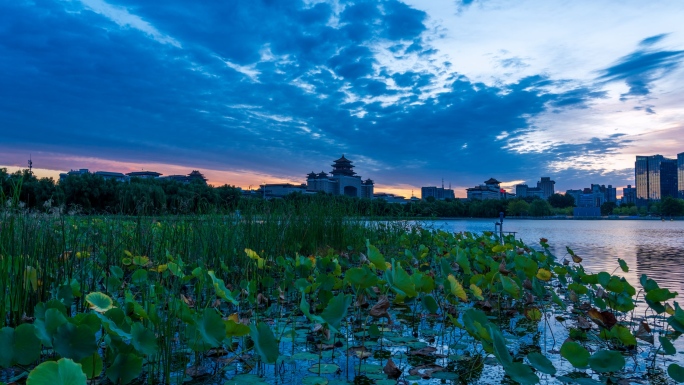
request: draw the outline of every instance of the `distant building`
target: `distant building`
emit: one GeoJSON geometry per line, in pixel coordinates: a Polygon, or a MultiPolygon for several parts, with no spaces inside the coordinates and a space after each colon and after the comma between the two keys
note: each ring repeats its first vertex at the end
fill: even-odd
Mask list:
{"type": "Polygon", "coordinates": [[[555,181],[551,180],[550,177],[541,177],[541,180],[537,182],[537,187],[530,187],[526,184],[522,184],[516,185],[516,196],[524,198],[527,197],[536,197],[547,200],[550,196],[554,194],[555,190],[555,181]]]}
{"type": "Polygon", "coordinates": [[[79,175],[90,174],[89,169],[81,169],[77,170],[70,170],[69,172],[65,173],[60,173],[60,181],[61,181],[67,178],[72,175],[79,175]]]}
{"type": "Polygon", "coordinates": [[[126,175],[122,173],[116,172],[102,171],[98,171],[93,174],[99,176],[106,180],[112,180],[120,182],[124,182],[129,181],[130,178],[126,175]]]}
{"type": "Polygon", "coordinates": [[[444,188],[444,186],[440,187],[432,186],[426,187],[421,187],[421,199],[425,200],[429,197],[434,197],[436,200],[455,199],[455,195],[453,190],[449,188],[444,188]]]}
{"type": "Polygon", "coordinates": [[[516,190],[516,197],[522,197],[520,198],[531,197],[536,197],[544,199],[544,192],[541,188],[537,187],[530,187],[526,184],[520,184],[515,186],[516,190]]]}
{"type": "Polygon", "coordinates": [[[139,178],[148,179],[152,179],[159,178],[162,174],[157,172],[151,171],[137,171],[135,172],[130,172],[126,174],[128,176],[132,178],[136,177],[139,178]]]}
{"type": "Polygon", "coordinates": [[[468,199],[471,200],[478,199],[476,200],[497,199],[505,199],[510,198],[515,196],[515,194],[508,193],[506,190],[501,188],[500,185],[501,182],[493,178],[488,179],[490,180],[485,181],[483,185],[481,185],[471,188],[466,189],[468,199]]]}
{"type": "Polygon", "coordinates": [[[621,203],[622,205],[629,204],[636,204],[636,188],[631,186],[632,185],[627,185],[627,187],[623,188],[621,203]]]}
{"type": "Polygon", "coordinates": [[[684,152],[677,154],[678,174],[678,192],[679,198],[684,199],[684,152]]]}
{"type": "Polygon", "coordinates": [[[307,188],[306,184],[302,184],[298,185],[287,183],[283,184],[265,184],[261,189],[257,191],[257,194],[262,194],[259,196],[270,197],[283,197],[293,193],[307,193],[307,188]]]}
{"type": "Polygon", "coordinates": [[[162,178],[165,179],[170,180],[182,183],[189,183],[193,181],[199,181],[202,183],[206,184],[207,180],[202,173],[197,170],[193,170],[190,174],[186,175],[170,175],[162,178]]]}
{"type": "Polygon", "coordinates": [[[654,155],[652,156],[636,156],[635,167],[636,194],[637,204],[641,205],[650,200],[659,200],[666,196],[678,197],[678,189],[677,177],[678,172],[677,167],[678,160],[666,158],[661,155],[654,155]]]}
{"type": "Polygon", "coordinates": [[[543,194],[542,198],[548,200],[549,197],[554,194],[555,190],[555,181],[551,180],[550,177],[541,177],[541,180],[537,182],[537,188],[541,189],[543,194]]]}
{"type": "Polygon", "coordinates": [[[374,199],[382,199],[388,202],[389,203],[394,203],[405,204],[411,201],[413,201],[405,198],[406,197],[395,195],[396,194],[384,193],[380,192],[382,193],[375,193],[373,196],[374,199]]]}
{"type": "Polygon", "coordinates": [[[322,171],[319,173],[310,172],[307,176],[306,190],[316,192],[320,191],[334,195],[340,195],[363,198],[373,198],[374,188],[374,182],[370,179],[362,180],[353,170],[352,162],[343,156],[333,162],[331,176],[322,171]]]}

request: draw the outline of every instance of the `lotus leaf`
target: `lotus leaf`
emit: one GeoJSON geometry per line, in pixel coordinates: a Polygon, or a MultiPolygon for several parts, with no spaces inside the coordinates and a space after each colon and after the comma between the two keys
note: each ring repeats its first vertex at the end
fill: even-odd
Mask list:
{"type": "Polygon", "coordinates": [[[263,322],[260,322],[256,325],[252,325],[250,335],[254,341],[255,349],[263,361],[267,363],[274,363],[277,361],[279,354],[279,345],[275,338],[271,329],[268,325],[263,322]]]}
{"type": "Polygon", "coordinates": [[[367,255],[368,259],[378,270],[383,271],[387,269],[387,265],[386,261],[384,257],[376,247],[367,242],[367,255]]]}
{"type": "Polygon", "coordinates": [[[102,373],[103,367],[103,361],[99,354],[96,352],[90,356],[83,359],[79,362],[81,364],[83,372],[85,373],[88,379],[96,378],[102,373]]]}
{"type": "Polygon", "coordinates": [[[115,383],[122,385],[127,384],[136,378],[141,374],[143,361],[142,357],[129,353],[121,354],[120,352],[116,357],[112,365],[106,369],[106,375],[108,379],[115,383]]]}
{"type": "Polygon", "coordinates": [[[214,271],[208,271],[207,273],[211,279],[217,296],[230,302],[235,305],[238,305],[238,301],[233,297],[229,289],[225,285],[224,281],[216,277],[214,271]]]}
{"type": "Polygon", "coordinates": [[[514,362],[509,365],[504,367],[506,374],[510,376],[514,380],[523,385],[530,385],[539,383],[539,378],[535,375],[530,366],[518,362],[514,362]]]}
{"type": "Polygon", "coordinates": [[[47,361],[37,366],[29,373],[26,384],[31,385],[86,385],[87,379],[81,368],[81,365],[76,363],[72,359],[62,358],[56,362],[52,361],[47,361]]]}
{"type": "Polygon", "coordinates": [[[114,306],[113,301],[110,297],[103,293],[99,292],[94,292],[89,294],[85,296],[86,301],[90,304],[91,309],[92,309],[99,313],[103,313],[113,308],[114,306]]]}
{"type": "Polygon", "coordinates": [[[145,355],[153,355],[157,353],[158,349],[157,344],[157,340],[154,333],[150,330],[145,328],[140,322],[137,322],[132,325],[131,330],[131,341],[136,350],[141,353],[145,355]]]}
{"type": "Polygon", "coordinates": [[[206,308],[195,320],[194,324],[188,326],[188,330],[187,334],[190,338],[189,343],[191,348],[196,351],[201,352],[208,350],[211,348],[220,346],[226,335],[226,327],[220,315],[213,308],[206,308]]]}
{"type": "Polygon", "coordinates": [[[302,379],[302,384],[307,385],[327,385],[328,383],[328,379],[323,377],[315,376],[308,376],[303,378],[302,379]]]}
{"type": "Polygon", "coordinates": [[[451,294],[465,302],[467,302],[468,301],[466,292],[461,284],[454,276],[455,275],[450,274],[447,278],[448,281],[450,286],[450,290],[451,294]]]}
{"type": "Polygon", "coordinates": [[[621,369],[625,366],[625,360],[621,353],[617,351],[607,350],[602,350],[596,352],[592,354],[588,361],[590,367],[595,371],[600,373],[609,372],[613,372],[617,371],[621,369]]]}
{"type": "Polygon", "coordinates": [[[424,295],[422,298],[422,303],[425,309],[432,314],[437,314],[439,307],[436,301],[432,295],[424,295]]]}
{"type": "Polygon", "coordinates": [[[527,359],[529,360],[531,365],[536,369],[543,373],[551,375],[555,375],[557,371],[553,364],[548,358],[541,354],[536,352],[532,352],[527,355],[527,359]]]}
{"type": "Polygon", "coordinates": [[[503,290],[507,292],[513,296],[515,298],[520,298],[520,286],[511,278],[507,276],[501,275],[500,274],[500,278],[503,288],[503,290]]]}
{"type": "Polygon", "coordinates": [[[673,355],[677,353],[676,349],[672,343],[668,338],[663,336],[659,336],[659,342],[661,343],[661,347],[665,354],[668,355],[673,355]]]}
{"type": "Polygon", "coordinates": [[[93,354],[97,350],[97,346],[95,332],[85,325],[77,325],[67,322],[59,327],[53,339],[53,344],[56,352],[63,357],[72,359],[75,361],[79,361],[93,354]]]}
{"type": "Polygon", "coordinates": [[[321,314],[321,318],[327,323],[331,330],[336,331],[339,327],[341,320],[345,318],[349,306],[351,305],[352,299],[351,295],[345,295],[340,293],[331,299],[325,309],[321,314]]]}
{"type": "Polygon", "coordinates": [[[684,381],[684,367],[681,366],[677,364],[673,363],[674,364],[670,364],[667,370],[669,376],[673,379],[679,383],[683,383],[684,381]]]}
{"type": "Polygon", "coordinates": [[[575,342],[570,341],[566,341],[561,347],[560,352],[561,356],[569,361],[574,367],[581,368],[585,368],[589,363],[590,353],[584,347],[579,344],[575,342]]]}

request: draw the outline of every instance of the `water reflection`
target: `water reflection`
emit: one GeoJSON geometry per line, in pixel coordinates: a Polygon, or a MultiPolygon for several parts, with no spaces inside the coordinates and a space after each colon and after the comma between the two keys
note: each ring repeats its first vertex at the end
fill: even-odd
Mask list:
{"type": "MultiPolygon", "coordinates": [[[[684,294],[684,221],[628,220],[526,220],[506,219],[504,223],[504,231],[516,231],[516,237],[533,246],[538,245],[540,237],[547,238],[553,252],[560,261],[567,256],[566,245],[583,258],[583,264],[588,271],[596,272],[605,271],[623,275],[634,286],[639,288],[639,277],[644,273],[655,280],[662,286],[684,294]],[[619,268],[618,258],[625,260],[630,268],[629,272],[623,274],[619,268]]],[[[477,232],[494,230],[494,219],[463,219],[461,220],[439,220],[427,223],[427,226],[454,232],[466,231],[477,232]]]]}

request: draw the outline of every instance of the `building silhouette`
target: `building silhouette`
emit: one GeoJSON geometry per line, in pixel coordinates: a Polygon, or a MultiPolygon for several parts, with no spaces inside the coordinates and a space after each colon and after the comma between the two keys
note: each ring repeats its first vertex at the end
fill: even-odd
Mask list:
{"type": "Polygon", "coordinates": [[[631,185],[627,185],[627,187],[623,188],[621,204],[625,205],[626,204],[636,204],[636,188],[631,185]]]}
{"type": "Polygon", "coordinates": [[[329,175],[323,171],[319,173],[310,172],[307,176],[306,190],[310,191],[323,192],[335,195],[340,195],[363,198],[373,198],[374,182],[370,179],[364,180],[354,172],[352,162],[343,156],[333,162],[331,174],[329,175]]]}
{"type": "Polygon", "coordinates": [[[678,192],[679,198],[684,199],[684,152],[677,154],[678,173],[677,171],[678,183],[678,192]]]}
{"type": "Polygon", "coordinates": [[[530,187],[526,184],[520,184],[515,186],[516,190],[516,196],[524,198],[525,197],[536,197],[548,200],[549,197],[554,194],[555,190],[555,181],[551,180],[550,177],[541,177],[541,180],[537,182],[537,187],[530,187]]]}
{"type": "Polygon", "coordinates": [[[436,200],[455,199],[455,195],[454,191],[450,188],[444,188],[443,183],[441,187],[431,186],[425,187],[421,187],[421,199],[424,200],[430,197],[434,197],[436,200]]]}
{"type": "Polygon", "coordinates": [[[637,204],[643,204],[650,200],[659,200],[666,196],[678,197],[677,168],[677,160],[666,158],[661,155],[653,155],[651,156],[637,156],[635,163],[635,175],[637,204]]]}
{"type": "Polygon", "coordinates": [[[481,185],[471,188],[466,189],[467,195],[467,199],[471,200],[478,199],[476,200],[497,199],[505,199],[514,197],[516,195],[508,192],[500,187],[501,182],[493,178],[488,179],[490,180],[485,181],[483,185],[481,185]]]}

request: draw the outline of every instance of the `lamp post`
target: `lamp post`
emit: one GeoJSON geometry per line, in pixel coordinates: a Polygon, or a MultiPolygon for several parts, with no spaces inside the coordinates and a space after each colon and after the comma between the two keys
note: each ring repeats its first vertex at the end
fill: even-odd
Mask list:
{"type": "Polygon", "coordinates": [[[499,215],[499,222],[494,222],[495,226],[495,234],[498,226],[499,232],[500,241],[503,245],[504,242],[503,235],[503,226],[504,212],[500,212],[499,215]]]}

